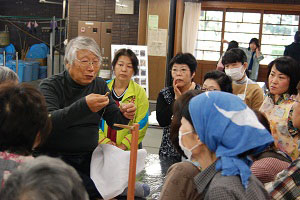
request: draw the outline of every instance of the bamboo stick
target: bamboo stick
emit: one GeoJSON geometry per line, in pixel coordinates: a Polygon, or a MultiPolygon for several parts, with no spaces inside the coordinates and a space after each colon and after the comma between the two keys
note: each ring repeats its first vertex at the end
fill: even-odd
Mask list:
{"type": "Polygon", "coordinates": [[[133,124],[133,131],[131,128],[132,139],[131,144],[130,159],[129,172],[128,185],[127,200],[134,200],[135,188],[136,171],[137,159],[138,142],[139,124],[135,124],[137,123],[133,124]]]}

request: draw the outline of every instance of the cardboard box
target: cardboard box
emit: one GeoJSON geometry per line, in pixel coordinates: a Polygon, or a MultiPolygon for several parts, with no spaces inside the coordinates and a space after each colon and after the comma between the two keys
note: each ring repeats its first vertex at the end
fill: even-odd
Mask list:
{"type": "Polygon", "coordinates": [[[112,22],[108,22],[88,21],[78,21],[78,36],[85,36],[93,38],[96,41],[100,48],[101,53],[103,60],[102,62],[101,69],[110,70],[111,70],[111,53],[112,33],[112,22]]]}

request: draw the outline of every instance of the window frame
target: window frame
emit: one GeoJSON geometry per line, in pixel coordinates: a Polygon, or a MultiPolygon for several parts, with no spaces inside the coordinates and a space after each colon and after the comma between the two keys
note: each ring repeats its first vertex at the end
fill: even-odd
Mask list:
{"type": "MultiPolygon", "coordinates": [[[[270,14],[291,15],[295,15],[299,16],[298,25],[294,25],[294,26],[298,26],[298,30],[300,30],[300,5],[278,4],[251,3],[239,3],[233,2],[229,3],[223,2],[201,2],[201,11],[223,11],[222,23],[222,27],[220,33],[221,31],[221,41],[227,38],[224,38],[225,32],[225,28],[226,12],[238,12],[257,13],[261,13],[260,18],[259,27],[258,38],[262,43],[262,35],[278,35],[276,34],[262,34],[264,25],[263,20],[264,14],[270,14]],[[261,9],[257,10],[258,6],[261,9]]],[[[213,50],[206,50],[209,51],[216,52],[220,52],[220,57],[223,53],[224,45],[222,42],[221,43],[219,51],[213,50]]],[[[267,44],[261,43],[264,45],[269,45],[276,46],[275,44],[267,44]]],[[[266,55],[277,56],[272,54],[264,54],[266,55]]],[[[198,50],[196,45],[195,52],[198,50]]],[[[284,34],[281,36],[289,36],[284,34]]],[[[279,24],[282,25],[286,25],[288,24],[279,24]]],[[[292,27],[293,25],[287,25],[292,27]]],[[[274,25],[279,25],[277,24],[271,24],[274,25]]],[[[246,23],[251,23],[250,21],[246,23]]],[[[198,38],[196,42],[197,45],[198,38]]],[[[204,41],[209,41],[208,39],[204,41]]],[[[278,45],[279,47],[283,45],[278,45]]],[[[258,23],[253,23],[256,24],[258,23]]],[[[253,33],[248,33],[251,34],[253,33]]]]}

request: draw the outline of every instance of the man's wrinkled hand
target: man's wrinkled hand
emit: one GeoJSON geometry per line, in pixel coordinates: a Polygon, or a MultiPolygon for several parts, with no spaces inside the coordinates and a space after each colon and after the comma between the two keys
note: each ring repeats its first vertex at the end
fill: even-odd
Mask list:
{"type": "Polygon", "coordinates": [[[136,109],[136,108],[134,104],[135,103],[130,103],[128,104],[121,104],[120,106],[120,110],[124,116],[125,117],[128,119],[132,120],[132,118],[133,120],[135,115],[136,109]]]}
{"type": "Polygon", "coordinates": [[[90,94],[85,97],[87,105],[88,105],[89,109],[93,112],[97,112],[109,104],[109,98],[107,96],[98,94],[92,94],[94,93],[90,94]]]}

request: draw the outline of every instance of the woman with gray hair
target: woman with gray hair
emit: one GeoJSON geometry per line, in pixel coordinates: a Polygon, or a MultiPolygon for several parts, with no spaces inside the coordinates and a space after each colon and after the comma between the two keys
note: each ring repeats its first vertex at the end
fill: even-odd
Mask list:
{"type": "Polygon", "coordinates": [[[22,164],[19,169],[18,169],[11,174],[5,184],[0,193],[0,199],[11,200],[50,200],[88,200],[88,196],[83,186],[82,181],[74,168],[66,164],[62,161],[60,159],[52,158],[45,156],[41,156],[27,163],[22,164]]]}
{"type": "Polygon", "coordinates": [[[73,39],[68,43],[65,53],[65,61],[66,71],[43,80],[40,85],[40,90],[45,97],[47,106],[52,120],[53,129],[46,142],[36,150],[36,155],[48,155],[54,157],[58,157],[75,168],[81,177],[91,200],[102,198],[90,177],[90,166],[92,153],[98,144],[99,121],[103,118],[112,129],[118,129],[112,125],[116,123],[123,124],[128,124],[129,121],[134,118],[136,109],[133,103],[125,104],[119,108],[109,94],[109,90],[104,80],[100,77],[98,77],[101,61],[100,49],[94,39],[80,36],[73,39]]]}
{"type": "Polygon", "coordinates": [[[16,73],[12,70],[9,68],[5,66],[1,66],[0,69],[0,84],[7,81],[10,81],[18,83],[18,77],[16,73]]]}

